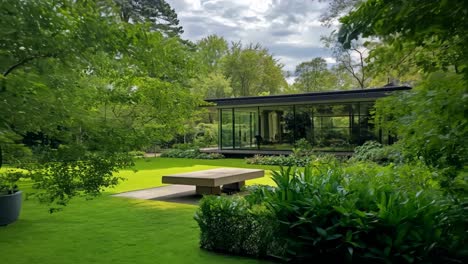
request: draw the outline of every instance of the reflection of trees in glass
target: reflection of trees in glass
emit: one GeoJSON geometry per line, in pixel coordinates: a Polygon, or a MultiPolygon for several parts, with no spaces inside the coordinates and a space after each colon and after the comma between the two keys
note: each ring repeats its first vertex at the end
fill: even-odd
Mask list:
{"type": "Polygon", "coordinates": [[[294,115],[292,112],[288,112],[284,117],[286,130],[291,131],[295,131],[296,133],[295,135],[297,139],[305,138],[310,140],[311,139],[307,136],[309,135],[312,128],[311,116],[309,112],[303,111],[296,111],[296,116],[294,120],[294,115]]]}

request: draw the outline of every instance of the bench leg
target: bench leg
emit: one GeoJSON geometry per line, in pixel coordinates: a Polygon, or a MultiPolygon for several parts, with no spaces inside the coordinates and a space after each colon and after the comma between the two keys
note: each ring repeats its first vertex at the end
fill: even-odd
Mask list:
{"type": "Polygon", "coordinates": [[[228,184],[223,185],[222,189],[226,192],[240,191],[245,185],[245,181],[242,181],[240,182],[228,184]]]}
{"type": "Polygon", "coordinates": [[[221,190],[219,186],[215,187],[201,186],[196,186],[196,194],[199,195],[219,195],[221,194],[221,190]]]}

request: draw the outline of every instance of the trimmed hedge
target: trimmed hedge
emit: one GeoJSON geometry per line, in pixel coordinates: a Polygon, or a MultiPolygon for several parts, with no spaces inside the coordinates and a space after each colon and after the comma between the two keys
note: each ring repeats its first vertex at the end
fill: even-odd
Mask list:
{"type": "Polygon", "coordinates": [[[246,201],[243,197],[237,196],[232,197],[220,196],[205,196],[200,203],[199,208],[194,217],[198,223],[201,231],[200,240],[200,246],[205,249],[213,251],[238,255],[244,255],[258,257],[265,257],[280,254],[282,249],[276,235],[278,225],[272,214],[264,206],[252,205],[246,201]]]}

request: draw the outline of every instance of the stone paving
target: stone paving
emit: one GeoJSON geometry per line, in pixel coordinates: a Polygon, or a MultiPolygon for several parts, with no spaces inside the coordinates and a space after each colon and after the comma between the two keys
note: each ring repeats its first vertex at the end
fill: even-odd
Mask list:
{"type": "Polygon", "coordinates": [[[163,186],[152,188],[133,191],[126,192],[112,195],[118,197],[122,197],[138,199],[155,200],[161,201],[181,203],[190,204],[197,204],[201,197],[202,196],[196,195],[195,186],[183,185],[166,185],[168,186],[163,186]]]}

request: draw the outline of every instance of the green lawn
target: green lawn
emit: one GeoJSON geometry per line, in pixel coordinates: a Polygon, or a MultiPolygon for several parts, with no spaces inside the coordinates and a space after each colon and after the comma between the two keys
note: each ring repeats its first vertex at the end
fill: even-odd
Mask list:
{"type": "MultiPolygon", "coordinates": [[[[162,202],[111,197],[110,194],[131,190],[161,186],[161,176],[170,173],[193,171],[219,167],[238,167],[271,169],[275,167],[247,165],[243,159],[200,160],[157,158],[137,160],[136,165],[137,173],[129,170],[119,173],[128,179],[115,188],[107,190],[103,195],[93,200],[75,199],[61,212],[49,214],[47,205],[42,205],[33,200],[25,201],[20,218],[17,222],[6,227],[0,227],[0,263],[64,263],[152,263],[266,263],[257,260],[216,254],[199,249],[198,244],[199,229],[193,218],[196,206],[162,202]]],[[[272,182],[266,177],[260,180],[250,181],[246,184],[258,183],[267,184],[272,182]]],[[[29,189],[25,185],[23,189],[29,189]]]]}

